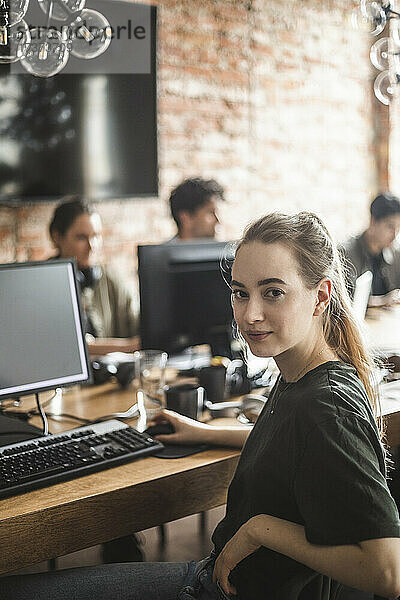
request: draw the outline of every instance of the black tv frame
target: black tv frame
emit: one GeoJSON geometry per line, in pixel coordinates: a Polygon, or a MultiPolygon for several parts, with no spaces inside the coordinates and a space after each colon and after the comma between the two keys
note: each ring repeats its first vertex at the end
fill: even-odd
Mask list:
{"type": "MultiPolygon", "coordinates": [[[[154,116],[155,130],[154,169],[154,192],[145,193],[133,192],[125,194],[112,194],[100,197],[91,196],[86,199],[95,202],[122,201],[130,200],[133,198],[151,198],[158,197],[159,191],[159,166],[158,157],[159,153],[158,149],[159,143],[158,116],[158,89],[157,84],[158,74],[158,67],[157,63],[158,49],[157,43],[158,35],[158,30],[157,5],[145,5],[150,8],[151,14],[151,50],[152,96],[152,111],[154,116]]],[[[58,202],[67,195],[76,195],[67,191],[61,195],[41,196],[12,196],[2,197],[0,194],[0,206],[8,207],[33,206],[46,203],[58,202]]],[[[10,70],[10,66],[6,64],[0,64],[0,73],[10,70]]],[[[27,73],[17,76],[33,77],[27,73]]]]}

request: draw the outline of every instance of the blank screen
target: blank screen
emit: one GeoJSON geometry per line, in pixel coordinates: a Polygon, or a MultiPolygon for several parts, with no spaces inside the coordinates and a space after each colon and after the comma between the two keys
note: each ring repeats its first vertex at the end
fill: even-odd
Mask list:
{"type": "Polygon", "coordinates": [[[41,389],[52,388],[60,385],[85,381],[88,377],[88,372],[76,291],[74,270],[71,262],[23,264],[0,269],[0,334],[1,338],[0,383],[0,396],[24,394],[41,389]]]}

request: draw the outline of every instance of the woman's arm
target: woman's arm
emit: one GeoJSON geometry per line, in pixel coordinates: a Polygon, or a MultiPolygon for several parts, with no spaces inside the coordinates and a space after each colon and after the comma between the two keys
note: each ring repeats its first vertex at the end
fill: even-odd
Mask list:
{"type": "Polygon", "coordinates": [[[369,540],[352,545],[328,546],[314,545],[307,541],[303,526],[268,515],[256,515],[243,525],[225,546],[215,562],[214,579],[218,580],[226,593],[236,593],[228,578],[230,571],[244,558],[262,546],[278,552],[304,564],[314,570],[349,586],[389,598],[397,598],[400,594],[400,538],[386,538],[369,540]]]}
{"type": "Polygon", "coordinates": [[[175,432],[171,434],[154,436],[156,439],[164,443],[179,444],[191,444],[204,443],[214,445],[242,448],[252,428],[251,426],[239,426],[223,427],[210,425],[193,420],[168,410],[164,410],[154,417],[153,422],[158,423],[168,421],[173,425],[175,432]]]}

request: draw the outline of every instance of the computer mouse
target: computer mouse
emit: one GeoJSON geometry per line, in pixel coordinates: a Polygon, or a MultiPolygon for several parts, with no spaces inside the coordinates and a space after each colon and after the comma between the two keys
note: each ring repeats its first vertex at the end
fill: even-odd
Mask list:
{"type": "Polygon", "coordinates": [[[144,431],[144,433],[148,434],[149,436],[154,438],[155,436],[160,435],[166,435],[171,434],[175,432],[175,430],[173,426],[170,422],[164,422],[166,423],[161,423],[151,426],[144,431]]]}

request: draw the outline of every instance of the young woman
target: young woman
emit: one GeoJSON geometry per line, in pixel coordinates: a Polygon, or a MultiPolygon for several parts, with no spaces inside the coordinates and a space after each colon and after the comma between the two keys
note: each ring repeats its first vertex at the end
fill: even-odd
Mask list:
{"type": "Polygon", "coordinates": [[[134,306],[133,298],[121,278],[97,263],[99,257],[97,252],[102,242],[102,229],[100,216],[96,213],[91,205],[78,197],[72,197],[57,206],[49,227],[50,236],[59,258],[76,258],[79,282],[81,289],[81,296],[86,318],[86,332],[91,337],[88,343],[90,354],[99,355],[115,351],[131,352],[141,347],[138,335],[138,316],[134,306]]]}
{"type": "Polygon", "coordinates": [[[175,432],[169,436],[158,436],[161,441],[188,443],[199,441],[215,444],[244,447],[237,470],[229,490],[226,515],[213,534],[215,550],[211,556],[199,563],[175,564],[150,563],[107,566],[0,580],[0,597],[23,600],[27,598],[89,598],[121,600],[166,600],[198,598],[204,600],[236,597],[241,600],[332,600],[340,597],[341,584],[393,599],[400,594],[400,528],[398,512],[385,482],[385,458],[373,412],[375,398],[371,382],[372,362],[363,346],[351,316],[337,252],[325,227],[317,217],[308,212],[292,216],[269,214],[247,228],[236,252],[231,282],[235,320],[242,336],[255,355],[274,357],[281,374],[251,433],[243,428],[218,428],[198,423],[166,411],[157,420],[166,419],[174,425],[175,432]]]}

